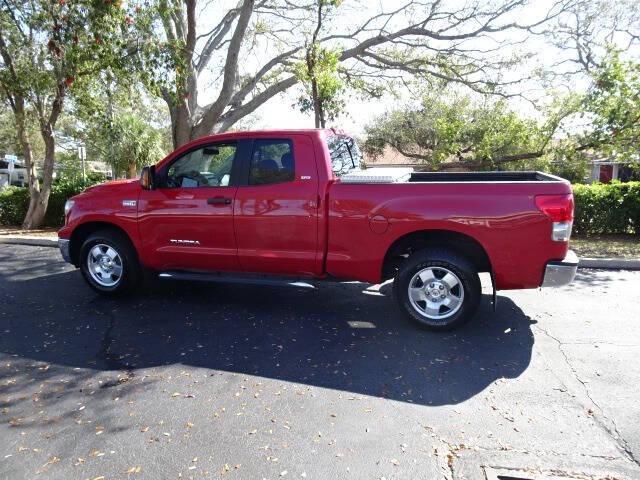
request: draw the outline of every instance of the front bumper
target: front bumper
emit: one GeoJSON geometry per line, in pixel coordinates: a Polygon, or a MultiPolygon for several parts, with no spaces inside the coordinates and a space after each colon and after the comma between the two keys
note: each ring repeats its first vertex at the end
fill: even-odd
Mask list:
{"type": "Polygon", "coordinates": [[[59,238],[58,241],[58,246],[60,250],[62,256],[65,261],[69,263],[73,263],[72,262],[70,254],[70,240],[68,239],[63,239],[59,238]]]}
{"type": "Polygon", "coordinates": [[[573,251],[569,250],[565,258],[560,261],[554,261],[547,263],[543,280],[542,287],[556,287],[568,284],[572,282],[576,274],[578,266],[579,260],[577,256],[573,251]]]}

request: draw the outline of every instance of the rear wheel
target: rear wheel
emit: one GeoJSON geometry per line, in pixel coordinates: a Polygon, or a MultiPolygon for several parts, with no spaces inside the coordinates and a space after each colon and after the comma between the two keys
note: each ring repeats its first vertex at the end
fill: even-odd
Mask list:
{"type": "Polygon", "coordinates": [[[131,291],[136,287],[140,280],[140,269],[135,252],[128,239],[118,232],[103,230],[90,235],[83,244],[80,251],[80,268],[84,278],[91,287],[100,293],[108,295],[116,295],[131,291]]]}
{"type": "Polygon", "coordinates": [[[433,330],[451,330],[469,321],[478,307],[481,297],[481,287],[476,268],[465,258],[449,250],[429,249],[417,252],[410,256],[401,267],[394,281],[394,293],[401,309],[409,319],[421,326],[433,330]]]}

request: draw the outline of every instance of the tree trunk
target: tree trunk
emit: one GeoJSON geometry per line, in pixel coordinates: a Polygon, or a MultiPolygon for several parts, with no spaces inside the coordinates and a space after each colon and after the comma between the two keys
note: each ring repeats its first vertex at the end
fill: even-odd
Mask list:
{"type": "Polygon", "coordinates": [[[311,82],[311,93],[314,116],[314,124],[316,128],[320,128],[322,124],[321,105],[319,97],[318,85],[315,76],[315,53],[313,49],[307,51],[306,57],[307,69],[311,82]]]}
{"type": "Polygon", "coordinates": [[[28,176],[28,186],[31,191],[39,192],[39,184],[34,163],[31,145],[28,137],[26,125],[26,119],[24,107],[24,99],[21,97],[16,97],[15,100],[14,116],[16,121],[17,136],[23,155],[28,176]]]}
{"type": "Polygon", "coordinates": [[[321,128],[322,124],[321,104],[320,100],[318,96],[318,91],[316,79],[312,79],[312,101],[314,110],[315,128],[321,128]]]}
{"type": "Polygon", "coordinates": [[[191,121],[188,108],[185,101],[180,101],[180,105],[175,105],[170,108],[170,112],[172,128],[172,136],[174,149],[178,148],[192,140],[191,135],[192,134],[191,121]]]}
{"type": "Polygon", "coordinates": [[[317,105],[316,107],[318,112],[317,116],[319,117],[319,127],[322,128],[326,128],[326,122],[325,118],[324,105],[322,100],[318,98],[317,101],[317,105]]]}
{"type": "Polygon", "coordinates": [[[137,171],[137,167],[135,162],[130,162],[128,166],[127,177],[128,179],[136,178],[138,174],[137,171]]]}
{"type": "Polygon", "coordinates": [[[45,216],[50,193],[50,189],[41,188],[40,192],[30,191],[30,199],[29,208],[22,225],[22,228],[27,230],[39,228],[42,224],[45,216]]]}
{"type": "Polygon", "coordinates": [[[41,128],[41,132],[45,145],[45,155],[42,172],[43,182],[40,191],[30,190],[30,202],[28,211],[23,222],[23,229],[35,229],[41,227],[46,213],[52,186],[55,155],[55,141],[53,133],[53,128],[50,123],[46,123],[41,128]]]}
{"type": "Polygon", "coordinates": [[[37,228],[42,221],[46,208],[46,203],[49,193],[41,190],[35,166],[31,147],[26,128],[26,119],[24,107],[24,99],[18,96],[16,99],[14,111],[16,122],[17,135],[25,161],[28,177],[28,186],[30,193],[30,201],[28,211],[22,226],[25,229],[37,228]],[[45,211],[41,206],[41,199],[45,199],[45,211]],[[40,218],[40,223],[33,222],[40,218]]]}

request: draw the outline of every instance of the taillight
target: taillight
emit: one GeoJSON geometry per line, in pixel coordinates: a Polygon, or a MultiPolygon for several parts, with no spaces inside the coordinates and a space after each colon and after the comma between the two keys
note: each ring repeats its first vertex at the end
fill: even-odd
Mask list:
{"type": "Polygon", "coordinates": [[[564,195],[539,195],[535,196],[535,203],[538,209],[551,219],[554,222],[559,222],[572,221],[573,219],[574,202],[572,194],[568,194],[564,195]]]}
{"type": "Polygon", "coordinates": [[[548,217],[553,222],[551,236],[553,241],[560,241],[564,242],[568,241],[571,233],[572,223],[574,216],[574,202],[572,194],[564,194],[562,195],[539,195],[535,196],[535,203],[538,209],[548,217]]]}

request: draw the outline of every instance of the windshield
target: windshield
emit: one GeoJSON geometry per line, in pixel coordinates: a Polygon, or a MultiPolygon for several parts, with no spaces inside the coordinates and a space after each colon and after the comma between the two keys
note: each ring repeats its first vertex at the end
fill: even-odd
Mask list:
{"type": "Polygon", "coordinates": [[[327,138],[327,145],[329,150],[331,161],[331,168],[335,175],[341,176],[353,170],[360,168],[360,164],[362,159],[362,155],[355,141],[350,137],[342,135],[336,135],[327,138]]]}

